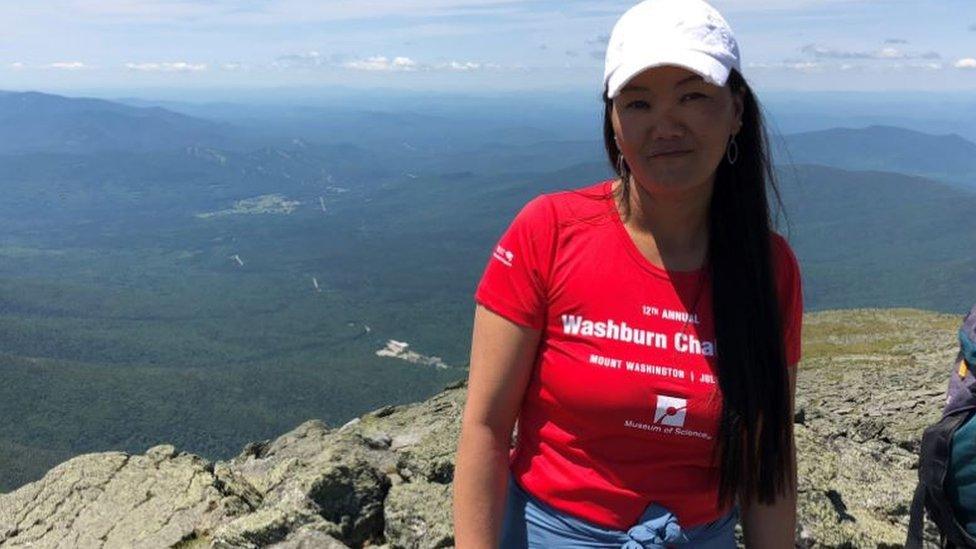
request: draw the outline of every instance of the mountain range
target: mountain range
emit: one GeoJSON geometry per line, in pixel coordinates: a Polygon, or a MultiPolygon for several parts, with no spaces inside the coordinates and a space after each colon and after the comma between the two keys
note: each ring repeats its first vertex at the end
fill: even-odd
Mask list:
{"type": "Polygon", "coordinates": [[[786,147],[774,148],[774,156],[782,164],[791,162],[817,164],[853,170],[895,172],[922,176],[976,188],[976,144],[956,134],[933,135],[894,126],[873,125],[862,128],[835,128],[827,130],[791,134],[785,137],[786,147]]]}
{"type": "MultiPolygon", "coordinates": [[[[207,119],[158,108],[27,93],[0,95],[4,137],[0,162],[0,364],[6,373],[0,403],[0,489],[15,488],[72,455],[109,449],[139,451],[161,440],[212,459],[230,458],[244,442],[272,437],[311,417],[338,425],[372,408],[426,399],[437,388],[464,375],[469,349],[474,287],[500,234],[523,204],[539,193],[584,186],[612,176],[600,142],[587,134],[559,133],[572,123],[539,124],[537,111],[519,122],[490,103],[475,115],[431,109],[409,112],[345,109],[330,127],[329,109],[288,107],[297,113],[288,123],[273,123],[280,109],[255,110],[245,119],[207,119]],[[393,340],[434,361],[416,362],[376,354],[393,340]]],[[[968,173],[972,144],[957,138],[881,126],[786,136],[790,160],[776,166],[786,212],[780,224],[801,261],[807,311],[857,307],[915,307],[953,313],[968,309],[976,266],[976,233],[967,229],[976,201],[968,173]],[[916,150],[939,156],[924,164],[916,150]],[[958,179],[923,176],[937,170],[958,179]]]]}

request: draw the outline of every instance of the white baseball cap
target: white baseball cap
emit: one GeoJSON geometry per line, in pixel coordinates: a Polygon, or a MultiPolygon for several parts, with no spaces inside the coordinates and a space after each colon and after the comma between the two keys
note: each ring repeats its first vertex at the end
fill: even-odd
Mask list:
{"type": "Polygon", "coordinates": [[[708,82],[723,87],[733,66],[741,72],[738,46],[728,23],[714,7],[702,0],[645,0],[630,8],[618,19],[612,31],[606,51],[604,80],[609,98],[614,98],[628,81],[645,69],[662,65],[677,65],[698,73],[708,82]]]}

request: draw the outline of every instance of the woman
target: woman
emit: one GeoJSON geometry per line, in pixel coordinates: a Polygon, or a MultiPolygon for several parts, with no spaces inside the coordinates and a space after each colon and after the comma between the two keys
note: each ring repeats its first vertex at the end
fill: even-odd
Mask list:
{"type": "Polygon", "coordinates": [[[455,540],[459,549],[486,547],[689,547],[713,549],[735,548],[733,528],[741,517],[747,548],[792,548],[796,521],[795,454],[792,428],[796,365],[800,357],[802,301],[799,267],[787,242],[772,230],[765,185],[775,188],[759,106],[741,75],[737,43],[723,17],[702,0],[646,0],[627,11],[614,26],[607,52],[604,85],[604,140],[617,177],[578,189],[538,196],[523,207],[495,248],[477,290],[467,401],[463,416],[453,484],[455,540]],[[517,444],[509,450],[517,417],[517,444]]]}

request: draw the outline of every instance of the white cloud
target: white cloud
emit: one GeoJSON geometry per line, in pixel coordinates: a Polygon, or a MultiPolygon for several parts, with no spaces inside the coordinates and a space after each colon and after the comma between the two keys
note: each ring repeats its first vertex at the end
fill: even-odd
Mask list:
{"type": "Polygon", "coordinates": [[[833,70],[848,71],[876,70],[885,71],[889,70],[900,71],[907,69],[939,70],[943,68],[943,64],[934,62],[891,61],[875,65],[866,65],[848,62],[842,62],[838,64],[819,62],[809,62],[792,59],[788,59],[780,62],[750,62],[745,64],[746,68],[761,69],[776,69],[793,70],[808,73],[815,72],[819,73],[833,70]]]}
{"type": "Polygon", "coordinates": [[[64,70],[81,70],[89,67],[84,64],[86,63],[74,61],[72,62],[56,62],[46,65],[46,67],[55,69],[64,70]]]}
{"type": "Polygon", "coordinates": [[[900,59],[906,56],[904,53],[893,47],[885,47],[878,53],[878,57],[884,59],[900,59]]]}
{"type": "Polygon", "coordinates": [[[456,71],[469,71],[481,68],[481,63],[467,62],[462,63],[455,61],[451,61],[450,63],[434,65],[434,68],[451,70],[456,71]]]}
{"type": "Polygon", "coordinates": [[[823,70],[825,67],[824,63],[805,61],[798,61],[789,60],[780,62],[750,62],[746,63],[746,68],[765,69],[783,69],[794,70],[804,72],[815,72],[823,70]]]}
{"type": "Polygon", "coordinates": [[[941,70],[944,66],[940,63],[929,62],[921,63],[908,62],[904,64],[904,67],[916,69],[933,70],[941,70]]]}
{"type": "Polygon", "coordinates": [[[804,53],[809,54],[818,59],[878,59],[882,60],[901,59],[937,59],[941,58],[940,54],[934,51],[930,51],[922,53],[906,52],[895,47],[888,46],[876,51],[841,50],[821,45],[814,43],[801,46],[800,51],[804,53]]]}
{"type": "Polygon", "coordinates": [[[432,63],[421,63],[408,57],[400,56],[390,58],[380,55],[358,60],[348,61],[341,64],[343,67],[356,70],[373,71],[405,72],[426,71],[444,71],[467,72],[485,69],[497,69],[502,67],[495,63],[485,63],[469,61],[459,61],[453,60],[448,62],[432,63]]]}
{"type": "Polygon", "coordinates": [[[324,60],[323,56],[318,51],[308,51],[310,52],[280,56],[271,65],[284,68],[298,66],[317,66],[323,64],[324,60]]]}
{"type": "Polygon", "coordinates": [[[413,71],[417,69],[417,63],[408,57],[397,56],[391,60],[384,56],[374,56],[361,60],[350,61],[343,64],[345,67],[358,70],[375,71],[413,71]]]}
{"type": "Polygon", "coordinates": [[[976,58],[963,58],[956,61],[954,65],[955,68],[966,69],[976,69],[976,58]]]}
{"type": "Polygon", "coordinates": [[[14,62],[9,64],[9,67],[14,70],[20,70],[26,67],[25,63],[21,62],[14,62]]]}
{"type": "Polygon", "coordinates": [[[852,58],[861,59],[871,58],[873,56],[870,53],[858,51],[844,51],[831,48],[813,43],[800,47],[801,52],[813,55],[818,58],[831,58],[848,59],[852,58]]]}
{"type": "Polygon", "coordinates": [[[155,62],[133,63],[125,63],[126,68],[130,70],[144,72],[201,72],[207,70],[207,64],[203,63],[171,62],[155,62]]]}
{"type": "Polygon", "coordinates": [[[247,66],[241,63],[224,63],[220,65],[220,68],[224,70],[229,71],[247,70],[247,66]]]}
{"type": "Polygon", "coordinates": [[[801,62],[797,63],[788,64],[788,67],[797,70],[804,72],[810,72],[819,70],[823,68],[822,64],[814,62],[801,62]]]}

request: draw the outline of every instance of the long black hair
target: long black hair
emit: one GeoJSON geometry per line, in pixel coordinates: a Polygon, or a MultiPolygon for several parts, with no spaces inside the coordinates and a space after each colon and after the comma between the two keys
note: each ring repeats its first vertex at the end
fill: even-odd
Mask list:
{"type": "MultiPolygon", "coordinates": [[[[754,94],[740,73],[733,68],[726,84],[733,94],[741,92],[743,100],[742,127],[735,137],[739,153],[733,165],[725,156],[717,168],[708,214],[708,266],[712,289],[718,379],[723,401],[716,451],[720,475],[717,503],[721,506],[733,503],[736,497],[769,504],[788,490],[795,490],[792,416],[779,307],[773,271],[771,232],[773,226],[766,191],[768,185],[782,212],[782,204],[769,154],[769,145],[761,108],[754,94]]],[[[623,183],[618,187],[625,215],[629,215],[630,172],[616,144],[611,118],[612,104],[604,88],[604,142],[611,165],[623,183]]]]}

